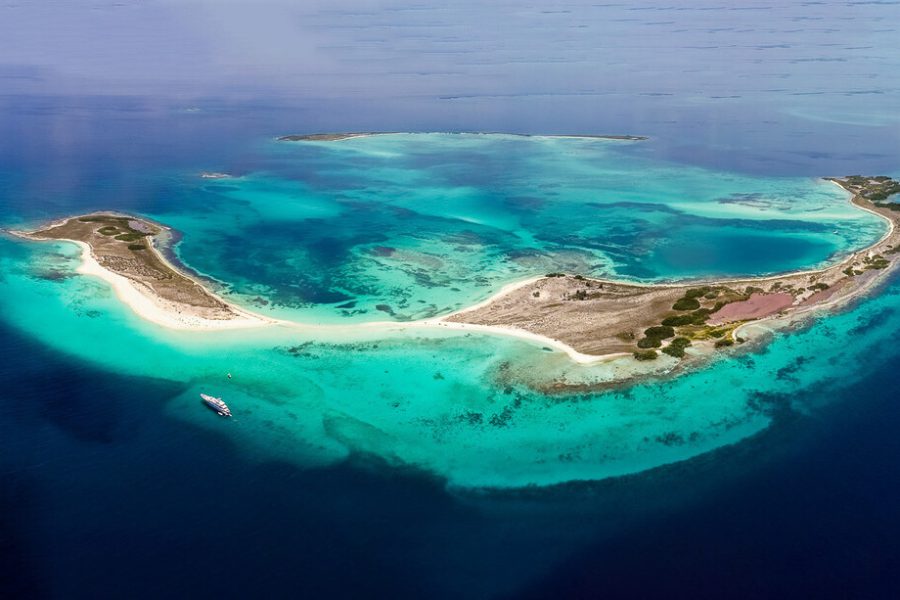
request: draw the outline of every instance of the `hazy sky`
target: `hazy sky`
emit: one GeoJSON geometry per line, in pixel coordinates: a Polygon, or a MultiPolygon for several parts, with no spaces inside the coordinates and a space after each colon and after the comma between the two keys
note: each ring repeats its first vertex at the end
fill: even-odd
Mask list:
{"type": "Polygon", "coordinates": [[[658,154],[761,172],[842,172],[857,160],[884,170],[895,169],[900,139],[900,0],[444,0],[440,2],[419,0],[6,0],[0,9],[0,138],[6,141],[6,162],[24,154],[37,160],[49,150],[76,159],[88,142],[97,148],[116,148],[116,160],[126,147],[147,153],[151,139],[162,155],[174,151],[167,142],[180,126],[183,139],[219,135],[224,140],[291,132],[375,130],[641,134],[654,137],[658,154]],[[121,142],[141,138],[141,146],[121,142]]]}
{"type": "Polygon", "coordinates": [[[145,91],[193,94],[224,87],[235,91],[267,88],[301,94],[321,96],[431,94],[437,95],[606,92],[661,93],[691,90],[700,94],[735,93],[765,85],[769,88],[785,87],[784,79],[800,78],[786,87],[808,86],[827,71],[820,54],[838,47],[844,59],[858,60],[862,78],[898,63],[886,55],[900,48],[895,27],[900,20],[900,5],[881,2],[875,12],[870,2],[809,2],[706,0],[673,3],[649,1],[605,4],[597,1],[537,2],[466,0],[440,3],[409,0],[256,0],[252,2],[221,0],[155,0],[133,1],[77,0],[12,2],[0,6],[0,69],[6,89],[93,90],[108,93],[145,91]]]}
{"type": "Polygon", "coordinates": [[[209,106],[212,101],[270,103],[315,116],[310,128],[374,127],[639,132],[660,131],[677,122],[682,130],[700,123],[708,140],[726,135],[729,122],[760,123],[759,134],[748,128],[745,135],[771,136],[783,117],[865,126],[894,126],[900,122],[900,0],[856,1],[779,0],[637,0],[619,3],[590,0],[539,2],[532,0],[464,0],[433,2],[418,0],[155,0],[110,2],[106,0],[10,1],[0,7],[0,98],[23,94],[142,96],[173,99],[180,107],[209,106]]]}

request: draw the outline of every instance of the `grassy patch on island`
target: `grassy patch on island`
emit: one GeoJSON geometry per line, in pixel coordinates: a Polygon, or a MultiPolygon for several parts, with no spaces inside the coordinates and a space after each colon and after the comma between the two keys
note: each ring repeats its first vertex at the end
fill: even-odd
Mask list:
{"type": "Polygon", "coordinates": [[[653,360],[658,357],[658,353],[653,350],[643,350],[639,351],[635,351],[633,354],[634,358],[639,361],[644,361],[653,360]]]}

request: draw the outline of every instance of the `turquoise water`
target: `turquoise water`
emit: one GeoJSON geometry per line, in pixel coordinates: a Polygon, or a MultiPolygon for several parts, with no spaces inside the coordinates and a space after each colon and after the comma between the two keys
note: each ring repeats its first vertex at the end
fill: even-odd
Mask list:
{"type": "MultiPolygon", "coordinates": [[[[686,375],[603,394],[547,397],[529,387],[554,378],[591,382],[604,373],[512,339],[418,331],[328,333],[300,329],[186,336],[136,319],[101,282],[74,275],[75,249],[0,238],[0,598],[190,597],[421,598],[900,597],[900,485],[899,278],[847,310],[686,375]],[[236,411],[234,421],[220,419],[199,404],[199,390],[221,393],[236,411]],[[622,478],[600,478],[687,457],[696,458],[622,478]],[[518,488],[582,478],[585,483],[518,488]]],[[[234,301],[300,321],[345,324],[424,317],[482,299],[506,281],[559,269],[645,281],[806,268],[867,243],[881,232],[880,224],[850,209],[840,191],[818,178],[852,173],[900,175],[900,32],[897,0],[849,2],[535,3],[512,2],[11,2],[0,11],[0,227],[111,208],[156,217],[184,232],[179,253],[234,301]],[[329,145],[276,143],[274,137],[290,133],[372,130],[643,134],[652,138],[639,143],[440,135],[360,139],[329,145]],[[202,170],[232,172],[234,181],[201,180],[202,170]]]]}
{"type": "MultiPolygon", "coordinates": [[[[171,417],[226,434],[246,455],[260,461],[279,459],[307,467],[339,463],[351,456],[374,456],[394,466],[423,470],[459,487],[515,487],[600,479],[640,471],[691,457],[760,432],[793,394],[810,386],[848,386],[865,374],[865,356],[900,324],[900,316],[884,309],[887,296],[869,300],[851,312],[824,318],[803,331],[776,335],[763,351],[728,355],[697,371],[604,393],[548,396],[534,390],[549,381],[592,382],[608,376],[608,367],[575,365],[564,354],[510,338],[424,329],[274,327],[234,332],[181,332],[162,329],[139,319],[99,280],[74,274],[79,252],[73,245],[1,240],[0,308],[6,322],[54,349],[118,373],[178,382],[184,391],[165,406],[171,417]],[[196,406],[200,390],[225,397],[237,416],[233,421],[214,419],[196,406]],[[876,316],[889,324],[857,341],[859,324],[876,316]],[[862,364],[846,374],[834,367],[862,364]]],[[[280,144],[265,148],[273,155],[271,169],[224,181],[186,181],[183,199],[150,214],[185,234],[177,253],[191,267],[220,281],[229,297],[254,308],[306,322],[347,323],[428,316],[474,302],[511,280],[558,269],[647,281],[713,274],[761,274],[817,265],[877,239],[885,227],[878,218],[851,207],[841,189],[813,179],[761,179],[651,162],[633,154],[633,143],[501,136],[416,135],[365,138],[330,144],[280,144]]]]}
{"type": "Polygon", "coordinates": [[[699,277],[765,274],[817,266],[878,239],[885,227],[878,218],[850,207],[844,192],[832,184],[811,178],[755,177],[674,164],[642,156],[654,142],[463,134],[401,134],[350,139],[327,144],[303,142],[261,144],[258,169],[229,180],[199,180],[194,172],[184,174],[178,199],[148,213],[186,234],[177,251],[185,263],[220,282],[233,299],[280,317],[319,322],[341,322],[418,319],[445,313],[484,299],[504,284],[555,270],[643,281],[699,277]]]}

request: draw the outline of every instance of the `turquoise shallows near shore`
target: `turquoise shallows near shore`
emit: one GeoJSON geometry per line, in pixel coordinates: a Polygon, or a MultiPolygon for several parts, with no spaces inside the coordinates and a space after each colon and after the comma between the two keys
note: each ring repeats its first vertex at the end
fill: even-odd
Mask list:
{"type": "Polygon", "coordinates": [[[150,215],[186,234],[177,251],[189,266],[223,283],[225,293],[239,302],[281,318],[324,323],[417,319],[442,314],[479,302],[506,283],[553,271],[644,281],[720,276],[759,275],[813,267],[877,240],[885,229],[882,220],[848,205],[846,193],[828,182],[807,178],[757,178],[650,160],[641,155],[643,146],[654,142],[471,134],[394,134],[326,142],[271,142],[257,171],[225,180],[203,180],[194,172],[185,180],[183,197],[150,215]]]}
{"type": "MultiPolygon", "coordinates": [[[[531,391],[528,381],[590,381],[593,367],[574,364],[562,354],[512,339],[432,330],[354,330],[314,335],[279,327],[237,332],[181,332],[160,329],[135,317],[103,282],[74,274],[80,251],[70,243],[30,243],[0,238],[0,312],[5,320],[47,345],[113,371],[168,379],[184,384],[184,392],[168,404],[173,415],[222,432],[259,460],[278,458],[309,466],[333,463],[354,454],[373,454],[391,463],[428,470],[458,486],[514,487],[596,479],[636,472],[697,455],[744,438],[768,426],[772,410],[799,389],[818,385],[825,403],[829,387],[844,386],[865,374],[866,356],[900,327],[900,316],[885,308],[885,296],[867,299],[851,311],[824,317],[803,331],[779,334],[762,351],[727,357],[678,377],[592,395],[548,396],[531,391]],[[236,414],[234,423],[212,418],[196,401],[201,390],[225,398],[236,414]],[[881,326],[861,337],[854,331],[877,319],[881,326]]],[[[697,274],[659,265],[669,238],[728,246],[733,237],[743,241],[723,255],[722,273],[736,273],[754,266],[764,272],[806,267],[874,241],[884,229],[880,219],[853,209],[837,186],[813,181],[755,180],[647,162],[623,149],[623,142],[466,136],[389,136],[349,140],[308,150],[274,147],[279,175],[253,175],[216,185],[214,210],[200,211],[212,197],[197,193],[179,209],[155,216],[185,233],[179,253],[188,264],[225,281],[238,280],[232,298],[246,301],[254,284],[262,298],[283,296],[299,275],[317,267],[329,281],[307,280],[308,293],[345,289],[364,279],[372,292],[358,303],[386,302],[397,308],[422,300],[441,308],[474,302],[509,280],[558,268],[566,257],[601,274],[657,279],[697,274]],[[487,161],[484,185],[452,186],[455,160],[487,161]],[[517,202],[536,208],[504,210],[512,188],[533,186],[542,193],[517,202]],[[282,233],[299,227],[315,236],[308,246],[288,246],[282,233]],[[287,181],[282,162],[306,164],[307,183],[287,181]],[[397,264],[375,260],[368,247],[394,247],[397,264]],[[353,237],[374,224],[381,239],[363,242],[353,237]],[[509,169],[492,168],[489,158],[506,156],[509,169]],[[741,262],[752,249],[764,255],[764,262],[741,262]],[[521,250],[533,250],[534,262],[521,261],[521,250]],[[329,253],[336,255],[333,266],[322,262],[329,253]]],[[[308,322],[311,314],[325,321],[385,320],[383,309],[345,317],[333,304],[286,303],[278,309],[308,322]]],[[[134,402],[158,402],[135,391],[134,402]]]]}
{"type": "MultiPolygon", "coordinates": [[[[100,281],[78,276],[58,279],[75,267],[78,252],[67,244],[24,244],[2,241],[4,259],[0,303],[5,318],[49,346],[115,371],[163,378],[183,383],[186,391],[168,405],[172,415],[222,431],[258,460],[277,458],[311,466],[342,460],[352,453],[371,453],[395,464],[414,466],[447,478],[451,485],[507,487],[597,479],[639,471],[686,458],[741,439],[768,426],[773,403],[790,402],[794,391],[817,384],[826,403],[829,388],[848,385],[865,374],[866,357],[877,344],[890,344],[892,332],[900,327],[900,316],[885,307],[886,297],[873,297],[852,311],[822,318],[807,330],[777,336],[763,351],[719,360],[703,369],[673,378],[589,396],[560,397],[537,395],[515,381],[539,377],[585,378],[591,370],[517,340],[443,333],[399,333],[381,340],[345,335],[343,340],[303,340],[293,331],[272,328],[251,333],[190,333],[166,331],[138,320],[100,281]],[[212,418],[196,402],[200,390],[226,397],[236,416],[235,424],[212,418]],[[854,329],[878,319],[881,324],[864,337],[854,335],[854,329]],[[836,369],[835,365],[853,365],[853,369],[836,369]]],[[[134,402],[158,402],[135,391],[134,402]]]]}

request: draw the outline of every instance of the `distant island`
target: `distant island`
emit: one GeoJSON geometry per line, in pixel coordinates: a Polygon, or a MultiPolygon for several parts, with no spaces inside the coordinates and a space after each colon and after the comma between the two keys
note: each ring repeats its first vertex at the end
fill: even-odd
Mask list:
{"type": "Polygon", "coordinates": [[[338,141],[353,138],[374,136],[377,135],[389,135],[397,132],[360,132],[356,133],[325,133],[305,134],[289,135],[278,137],[277,141],[315,141],[319,142],[338,141]]]}
{"type": "MultiPolygon", "coordinates": [[[[337,141],[354,138],[384,135],[396,135],[401,132],[353,132],[349,133],[323,133],[287,135],[278,137],[276,141],[309,141],[322,142],[337,141]]],[[[619,135],[577,134],[532,134],[489,132],[454,132],[454,134],[483,135],[493,135],[497,134],[521,137],[576,138],[632,141],[648,140],[647,136],[619,135]]]]}
{"type": "MultiPolygon", "coordinates": [[[[794,272],[776,276],[674,284],[639,285],[555,272],[508,286],[484,302],[442,317],[404,323],[367,323],[359,327],[411,328],[434,327],[517,336],[566,352],[573,360],[584,363],[622,359],[643,365],[622,376],[619,381],[643,373],[667,371],[696,362],[717,350],[745,343],[757,332],[787,326],[817,310],[837,306],[873,288],[897,263],[900,235],[897,228],[900,206],[886,201],[900,190],[900,183],[886,177],[853,176],[827,179],[851,193],[851,203],[888,221],[890,230],[876,243],[826,268],[794,272]]],[[[70,240],[83,248],[81,273],[98,276],[111,284],[121,299],[147,320],[169,327],[198,330],[273,325],[309,328],[317,326],[266,318],[225,302],[167,260],[156,246],[167,244],[171,233],[163,226],[142,218],[114,213],[96,213],[65,219],[31,232],[16,233],[32,240],[70,240]]],[[[549,389],[574,387],[568,384],[550,385],[549,389]]]]}

